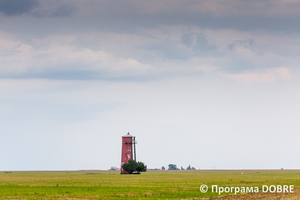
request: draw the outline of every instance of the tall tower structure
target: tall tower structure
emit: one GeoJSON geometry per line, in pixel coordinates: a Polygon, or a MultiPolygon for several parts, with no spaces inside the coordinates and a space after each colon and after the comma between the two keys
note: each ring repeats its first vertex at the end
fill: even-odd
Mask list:
{"type": "Polygon", "coordinates": [[[135,146],[136,142],[135,140],[135,136],[130,135],[128,131],[128,134],[124,136],[122,136],[122,146],[121,163],[121,174],[127,174],[130,172],[124,171],[123,172],[122,166],[123,164],[128,162],[128,160],[136,160],[136,150],[135,146]]]}

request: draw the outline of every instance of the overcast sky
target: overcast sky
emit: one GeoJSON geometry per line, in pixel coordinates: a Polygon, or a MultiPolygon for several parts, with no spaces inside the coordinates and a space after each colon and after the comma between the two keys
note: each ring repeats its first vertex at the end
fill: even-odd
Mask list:
{"type": "Polygon", "coordinates": [[[137,140],[137,160],[145,162],[149,168],[160,168],[171,163],[186,167],[190,164],[198,169],[259,169],[300,168],[299,150],[300,126],[300,69],[300,0],[154,0],[150,1],[122,0],[0,0],[0,131],[1,137],[0,170],[54,170],[107,169],[113,166],[120,167],[121,155],[121,136],[130,132],[137,140]]]}

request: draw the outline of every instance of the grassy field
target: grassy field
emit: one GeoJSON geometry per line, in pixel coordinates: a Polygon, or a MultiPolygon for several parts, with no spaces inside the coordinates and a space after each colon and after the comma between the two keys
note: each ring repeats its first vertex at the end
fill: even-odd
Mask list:
{"type": "Polygon", "coordinates": [[[195,171],[151,171],[143,173],[140,175],[120,175],[118,171],[76,171],[54,172],[0,172],[0,198],[3,199],[190,199],[213,198],[217,197],[218,193],[212,193],[210,188],[206,194],[200,192],[199,188],[200,184],[224,186],[259,187],[263,185],[291,185],[300,186],[300,171],[288,171],[284,170],[278,171],[243,171],[243,175],[240,171],[218,171],[216,170],[212,171],[199,170],[195,171]]]}

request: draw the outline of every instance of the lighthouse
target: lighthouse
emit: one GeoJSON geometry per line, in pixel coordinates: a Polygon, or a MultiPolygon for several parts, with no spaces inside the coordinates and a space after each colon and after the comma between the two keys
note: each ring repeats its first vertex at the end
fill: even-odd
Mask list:
{"type": "Polygon", "coordinates": [[[128,162],[129,159],[137,161],[136,160],[136,150],[135,146],[136,142],[135,140],[135,136],[130,135],[128,131],[128,134],[124,136],[122,136],[122,146],[121,163],[121,174],[127,174],[130,172],[124,171],[123,172],[122,166],[123,164],[128,162]]]}

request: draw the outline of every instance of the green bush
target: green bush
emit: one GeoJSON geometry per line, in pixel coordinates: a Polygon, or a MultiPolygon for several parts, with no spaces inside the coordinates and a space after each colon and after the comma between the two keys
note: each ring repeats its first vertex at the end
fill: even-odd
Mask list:
{"type": "Polygon", "coordinates": [[[122,169],[125,171],[129,172],[131,174],[134,172],[140,173],[141,172],[146,172],[147,168],[147,166],[142,162],[137,162],[134,160],[128,160],[128,163],[124,163],[122,166],[122,169]]]}

